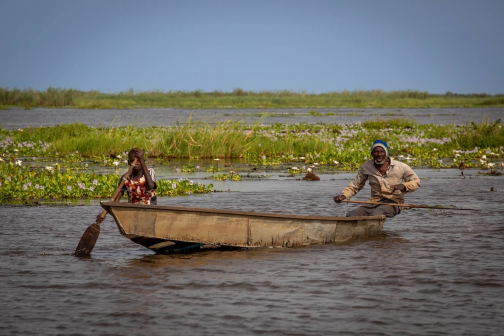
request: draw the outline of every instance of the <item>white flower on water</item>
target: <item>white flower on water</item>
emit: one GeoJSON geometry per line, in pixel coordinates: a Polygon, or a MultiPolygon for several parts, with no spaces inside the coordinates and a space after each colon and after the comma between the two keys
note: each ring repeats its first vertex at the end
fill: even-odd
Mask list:
{"type": "Polygon", "coordinates": [[[219,158],[217,158],[213,160],[217,161],[221,161],[220,160],[219,158]]]}
{"type": "Polygon", "coordinates": [[[481,159],[482,157],[482,159],[486,159],[486,155],[482,155],[481,159]]]}
{"type": "Polygon", "coordinates": [[[300,160],[305,160],[307,158],[303,157],[299,157],[300,160]]]}
{"type": "Polygon", "coordinates": [[[495,164],[493,163],[488,163],[488,167],[491,168],[495,166],[495,164]]]}
{"type": "Polygon", "coordinates": [[[114,161],[112,164],[116,166],[118,166],[119,165],[119,161],[114,161]]]}
{"type": "Polygon", "coordinates": [[[117,155],[117,158],[120,159],[123,157],[121,155],[117,155]]]}
{"type": "Polygon", "coordinates": [[[334,165],[335,164],[339,164],[340,163],[336,160],[333,160],[334,165]]]}
{"type": "Polygon", "coordinates": [[[300,169],[296,167],[292,167],[291,170],[298,170],[300,169]]]}
{"type": "Polygon", "coordinates": [[[15,165],[17,166],[21,166],[22,165],[22,161],[21,160],[17,160],[16,162],[15,160],[15,165]]]}
{"type": "Polygon", "coordinates": [[[46,166],[45,169],[51,172],[54,170],[54,167],[50,166],[46,166]]]}

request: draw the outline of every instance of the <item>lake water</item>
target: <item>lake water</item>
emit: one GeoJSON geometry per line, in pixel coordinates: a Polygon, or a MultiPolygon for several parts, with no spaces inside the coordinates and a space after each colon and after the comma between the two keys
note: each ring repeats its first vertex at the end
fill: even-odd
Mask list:
{"type": "Polygon", "coordinates": [[[22,110],[18,109],[0,110],[1,121],[0,126],[6,129],[16,129],[28,127],[51,126],[60,124],[81,123],[96,127],[123,126],[129,125],[140,126],[174,125],[178,122],[183,124],[189,121],[196,122],[219,123],[223,121],[239,121],[245,124],[254,124],[259,121],[263,113],[273,114],[260,122],[265,125],[276,123],[290,124],[301,123],[337,123],[341,124],[361,122],[366,120],[402,118],[414,120],[420,124],[458,124],[462,125],[468,122],[494,121],[500,118],[504,118],[504,108],[498,108],[458,108],[400,109],[357,109],[353,108],[315,109],[219,109],[197,110],[165,108],[153,109],[107,110],[51,109],[42,109],[22,110]],[[308,115],[310,111],[314,111],[322,115],[308,115]],[[335,115],[325,115],[331,113],[335,115]]]}
{"type": "MultiPolygon", "coordinates": [[[[71,255],[84,231],[102,210],[95,200],[89,205],[2,206],[0,228],[0,335],[186,335],[200,334],[217,335],[482,335],[501,334],[504,327],[504,267],[503,256],[504,236],[504,176],[489,176],[478,174],[478,170],[466,170],[464,179],[458,170],[424,170],[416,170],[422,181],[422,188],[406,196],[406,203],[454,206],[477,209],[481,211],[430,210],[426,209],[406,210],[396,217],[385,222],[383,235],[343,244],[330,244],[291,249],[265,249],[234,251],[216,251],[167,255],[157,255],[121,236],[109,215],[103,224],[99,239],[90,258],[77,258],[71,255]]],[[[214,182],[215,189],[231,191],[181,197],[161,197],[158,204],[312,215],[343,216],[353,205],[337,205],[331,199],[354,178],[354,173],[320,174],[321,182],[300,181],[276,175],[264,180],[252,179],[239,182],[214,182]]],[[[202,175],[180,174],[180,176],[208,183],[202,175]]],[[[367,186],[355,199],[365,200],[370,193],[367,186]]]]}

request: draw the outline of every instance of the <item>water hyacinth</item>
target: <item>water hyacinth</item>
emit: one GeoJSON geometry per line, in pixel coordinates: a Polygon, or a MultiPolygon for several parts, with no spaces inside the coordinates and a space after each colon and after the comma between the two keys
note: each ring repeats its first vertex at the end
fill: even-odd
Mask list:
{"type": "MultiPolygon", "coordinates": [[[[504,130],[499,121],[468,124],[464,126],[450,125],[417,125],[410,120],[391,119],[386,120],[366,121],[361,124],[281,124],[249,126],[226,122],[217,125],[200,123],[166,127],[142,127],[125,126],[101,129],[79,124],[24,129],[22,133],[18,130],[6,131],[0,135],[0,157],[13,161],[23,157],[42,157],[55,155],[64,162],[76,162],[84,160],[84,156],[97,160],[105,166],[119,166],[114,162],[124,163],[118,159],[133,147],[143,148],[152,157],[175,158],[245,158],[249,164],[264,165],[292,164],[304,158],[307,164],[317,163],[328,165],[338,161],[338,169],[349,170],[363,163],[369,155],[369,147],[377,138],[389,142],[391,156],[406,155],[412,166],[427,165],[439,158],[454,158],[456,153],[468,163],[484,154],[489,158],[500,159],[504,153],[504,130]],[[99,152],[96,145],[89,145],[100,143],[99,152]],[[171,148],[165,147],[168,142],[171,148]],[[115,156],[111,153],[122,153],[115,156]]],[[[216,159],[215,166],[210,172],[218,171],[219,163],[216,159]]]]}
{"type": "Polygon", "coordinates": [[[212,178],[215,181],[223,181],[227,180],[234,181],[241,181],[242,179],[241,175],[236,173],[232,171],[231,170],[229,174],[223,174],[213,175],[212,178]]]}
{"type": "MultiPolygon", "coordinates": [[[[108,174],[82,173],[69,169],[62,170],[56,169],[49,171],[42,167],[34,168],[27,166],[19,166],[9,163],[0,165],[0,201],[11,200],[43,199],[60,198],[110,198],[115,191],[119,183],[120,175],[116,174],[108,174]]],[[[157,194],[161,196],[185,195],[189,190],[191,194],[200,193],[206,193],[211,192],[213,187],[211,184],[207,186],[201,183],[195,184],[194,182],[186,180],[175,181],[167,180],[157,180],[158,187],[157,194]]]]}
{"type": "Polygon", "coordinates": [[[160,196],[165,196],[186,195],[188,191],[192,194],[205,193],[212,192],[213,184],[206,185],[202,183],[195,184],[193,183],[191,184],[189,180],[185,179],[179,180],[156,180],[157,186],[156,193],[160,196]]]}

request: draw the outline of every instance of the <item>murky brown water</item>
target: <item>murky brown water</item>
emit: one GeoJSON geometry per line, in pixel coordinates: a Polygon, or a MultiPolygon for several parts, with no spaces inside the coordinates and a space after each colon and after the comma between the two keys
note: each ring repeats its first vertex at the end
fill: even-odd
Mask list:
{"type": "Polygon", "coordinates": [[[355,108],[313,109],[219,109],[197,110],[164,108],[156,109],[110,110],[47,109],[19,110],[20,109],[0,110],[1,121],[0,126],[6,129],[15,129],[28,127],[51,126],[60,124],[81,123],[96,127],[121,126],[131,125],[144,127],[149,126],[183,124],[189,120],[197,122],[219,123],[223,121],[239,121],[245,124],[254,124],[260,119],[262,114],[267,112],[271,114],[286,114],[293,113],[295,116],[269,116],[261,122],[266,125],[276,123],[290,124],[301,123],[353,123],[376,119],[386,119],[403,118],[415,120],[418,124],[458,124],[462,125],[468,122],[494,121],[500,118],[504,118],[504,108],[449,108],[441,109],[437,108],[423,109],[359,109],[355,108]],[[308,115],[309,111],[316,111],[324,115],[318,116],[308,115]],[[334,113],[327,117],[325,113],[334,113]]]}
{"type": "MultiPolygon", "coordinates": [[[[82,233],[102,209],[98,206],[1,206],[0,239],[0,334],[169,335],[205,334],[237,335],[480,335],[501,334],[504,327],[504,264],[503,260],[504,230],[504,176],[486,177],[477,174],[477,170],[465,171],[469,178],[462,179],[455,170],[416,170],[423,181],[419,190],[407,196],[407,203],[454,205],[483,211],[406,210],[396,218],[386,221],[383,236],[348,243],[321,245],[295,249],[268,249],[169,255],[157,255],[121,236],[110,217],[102,225],[102,232],[91,257],[80,259],[71,255],[82,233]]],[[[270,180],[215,183],[215,188],[237,192],[160,199],[160,204],[318,215],[342,215],[353,206],[335,204],[332,199],[355,175],[342,173],[322,175],[322,182],[293,181],[274,176],[270,180]]],[[[367,188],[355,199],[365,199],[370,194],[367,188]]]]}

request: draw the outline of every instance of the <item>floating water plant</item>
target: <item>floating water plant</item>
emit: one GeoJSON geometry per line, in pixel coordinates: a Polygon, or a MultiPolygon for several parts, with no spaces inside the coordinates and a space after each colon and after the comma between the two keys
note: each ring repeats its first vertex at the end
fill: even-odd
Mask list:
{"type": "Polygon", "coordinates": [[[212,178],[215,181],[222,181],[226,180],[235,181],[241,181],[242,179],[241,175],[234,172],[235,171],[231,171],[227,174],[221,174],[213,175],[212,178]]]}
{"type": "MultiPolygon", "coordinates": [[[[100,174],[79,172],[71,169],[63,169],[59,165],[34,168],[17,162],[3,162],[0,166],[0,201],[15,200],[61,198],[108,198],[112,196],[118,186],[120,175],[116,174],[100,174]]],[[[162,196],[169,195],[181,195],[197,193],[207,193],[212,191],[213,185],[206,185],[187,180],[181,179],[177,180],[157,180],[157,193],[162,196]]]]}

